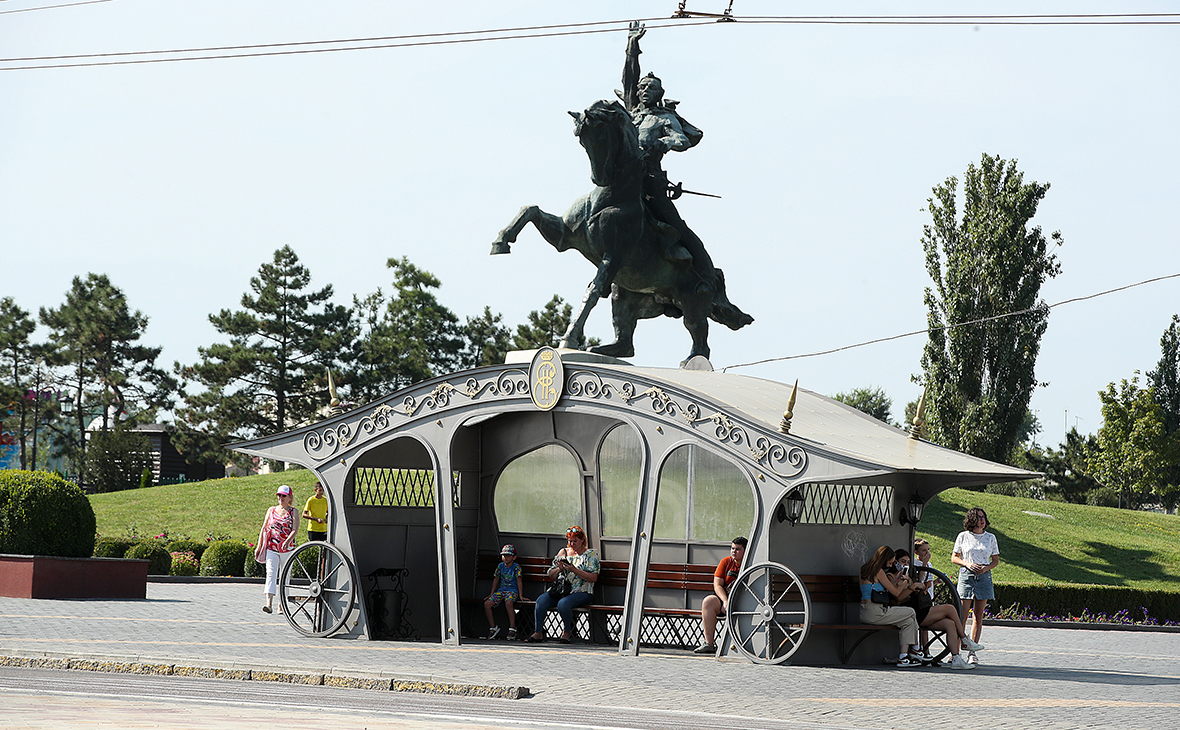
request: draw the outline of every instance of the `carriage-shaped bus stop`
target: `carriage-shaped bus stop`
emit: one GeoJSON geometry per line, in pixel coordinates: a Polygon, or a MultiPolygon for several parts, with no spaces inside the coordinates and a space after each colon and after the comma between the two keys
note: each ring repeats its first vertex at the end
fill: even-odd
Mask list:
{"type": "MultiPolygon", "coordinates": [[[[611,573],[595,587],[601,621],[589,610],[578,626],[583,639],[611,643],[625,656],[647,645],[690,645],[700,637],[697,613],[715,567],[736,534],[750,537],[720,650],[763,662],[829,663],[870,658],[869,647],[896,650],[896,636],[855,631],[856,606],[845,600],[849,582],[877,545],[910,546],[922,503],[947,488],[1030,478],[1032,473],[939,447],[822,395],[769,380],[704,370],[638,367],[591,353],[546,349],[509,355],[507,363],[438,377],[298,430],[233,445],[237,451],[304,466],[316,473],[330,498],[330,546],[306,545],[284,571],[279,589],[285,612],[295,629],[314,635],[344,634],[367,638],[426,638],[456,645],[487,630],[479,600],[487,594],[501,544],[510,543],[541,567],[565,544],[565,528],[579,523],[611,573]]],[[[526,583],[526,594],[534,598],[544,585],[526,583]]]]}

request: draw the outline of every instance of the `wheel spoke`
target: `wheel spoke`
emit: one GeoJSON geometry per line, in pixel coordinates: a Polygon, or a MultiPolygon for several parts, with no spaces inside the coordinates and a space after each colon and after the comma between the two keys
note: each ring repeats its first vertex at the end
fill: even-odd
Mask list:
{"type": "Polygon", "coordinates": [[[746,583],[743,583],[739,586],[744,589],[759,606],[763,606],[764,605],[761,599],[758,595],[754,593],[753,589],[746,583]]]}
{"type": "Polygon", "coordinates": [[[334,566],[330,571],[326,572],[323,578],[324,583],[329,579],[335,576],[336,574],[344,565],[342,562],[336,562],[334,566]]]}

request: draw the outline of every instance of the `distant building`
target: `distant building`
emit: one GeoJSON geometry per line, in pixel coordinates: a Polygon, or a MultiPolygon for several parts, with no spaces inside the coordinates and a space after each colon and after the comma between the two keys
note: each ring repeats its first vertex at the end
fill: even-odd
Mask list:
{"type": "Polygon", "coordinates": [[[144,435],[150,442],[153,454],[153,483],[157,484],[169,482],[196,481],[226,477],[226,468],[224,463],[205,462],[187,463],[183,455],[178,452],[171,442],[171,435],[164,424],[153,423],[138,425],[131,432],[144,435]]]}

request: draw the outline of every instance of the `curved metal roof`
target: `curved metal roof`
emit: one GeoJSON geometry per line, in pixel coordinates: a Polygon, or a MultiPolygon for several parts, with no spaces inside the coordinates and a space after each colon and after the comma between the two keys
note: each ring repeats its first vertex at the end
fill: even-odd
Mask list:
{"type": "MultiPolygon", "coordinates": [[[[1021,480],[1037,477],[1037,473],[989,461],[939,446],[924,440],[910,438],[909,432],[884,423],[848,405],[809,390],[798,388],[789,435],[828,452],[875,464],[893,471],[968,475],[985,479],[984,483],[1021,480]]],[[[740,412],[774,430],[778,430],[792,390],[791,385],[769,380],[730,373],[607,365],[598,365],[625,373],[641,373],[653,379],[664,380],[695,392],[705,399],[740,412]]]]}

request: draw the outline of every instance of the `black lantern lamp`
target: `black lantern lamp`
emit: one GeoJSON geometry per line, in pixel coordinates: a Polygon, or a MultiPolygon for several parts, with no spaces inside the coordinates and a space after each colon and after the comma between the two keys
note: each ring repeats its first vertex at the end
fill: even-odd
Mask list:
{"type": "Polygon", "coordinates": [[[899,518],[901,525],[916,525],[920,522],[926,501],[916,492],[912,497],[907,505],[902,510],[899,518]]]}
{"type": "Polygon", "coordinates": [[[788,522],[793,526],[800,521],[804,508],[805,502],[804,495],[797,486],[791,490],[779,504],[776,511],[776,518],[779,523],[788,522]]]}

